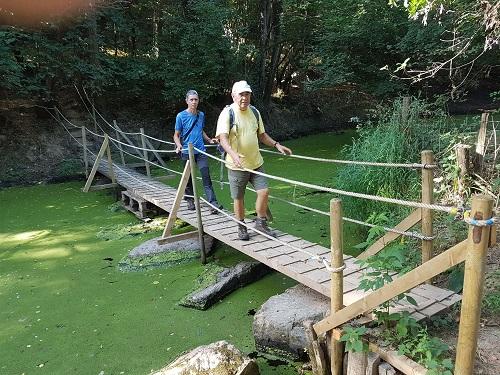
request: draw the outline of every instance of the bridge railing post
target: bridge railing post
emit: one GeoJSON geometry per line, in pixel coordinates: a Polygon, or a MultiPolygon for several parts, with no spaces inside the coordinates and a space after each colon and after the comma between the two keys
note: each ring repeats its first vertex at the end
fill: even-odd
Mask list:
{"type": "Polygon", "coordinates": [[[191,176],[193,189],[194,200],[197,214],[198,232],[198,236],[200,245],[201,255],[201,260],[202,264],[206,264],[206,254],[203,236],[203,226],[201,214],[201,209],[199,200],[199,196],[197,192],[196,181],[196,165],[194,153],[194,147],[192,143],[189,143],[189,148],[188,146],[191,172],[191,176]]]}
{"type": "MultiPolygon", "coordinates": [[[[122,145],[121,143],[117,143],[117,146],[119,150],[121,159],[122,165],[126,165],[125,158],[124,160],[124,155],[122,145]]],[[[116,120],[113,120],[113,124],[115,129],[115,135],[117,140],[120,141],[119,131],[118,130],[116,120]]]]}
{"type": "MultiPolygon", "coordinates": [[[[433,169],[427,168],[422,168],[422,203],[427,204],[433,204],[434,200],[433,196],[434,194],[433,169]]],[[[433,213],[431,209],[425,208],[421,208],[421,218],[422,234],[429,237],[433,237],[433,213]]],[[[421,257],[422,264],[431,259],[433,251],[433,239],[428,240],[424,239],[422,242],[422,248],[421,257]]],[[[421,161],[423,165],[433,165],[435,162],[433,151],[429,150],[424,150],[421,154],[421,161]]],[[[427,283],[432,282],[429,279],[427,283]]]]}
{"type": "Polygon", "coordinates": [[[148,155],[148,153],[146,150],[146,143],[145,139],[144,130],[143,128],[140,128],[141,137],[142,147],[144,150],[143,149],[143,154],[147,175],[149,177],[151,177],[150,166],[148,155]]]}
{"type": "MultiPolygon", "coordinates": [[[[330,229],[331,251],[331,266],[335,271],[331,273],[331,290],[330,294],[331,300],[331,314],[332,314],[343,308],[343,272],[340,268],[344,265],[343,256],[343,232],[342,207],[340,199],[335,198],[330,201],[330,229]]],[[[343,344],[330,335],[331,339],[331,375],[342,375],[343,371],[343,344]]]]}
{"type": "MultiPolygon", "coordinates": [[[[480,226],[471,224],[469,227],[467,243],[467,252],[465,258],[464,288],[462,300],[458,340],[457,344],[455,368],[454,374],[459,375],[469,375],[473,374],[474,362],[476,351],[483,293],[485,269],[485,264],[490,234],[492,226],[480,226]]],[[[478,220],[486,220],[492,217],[493,198],[483,195],[477,195],[472,199],[471,218],[478,220]]]]}

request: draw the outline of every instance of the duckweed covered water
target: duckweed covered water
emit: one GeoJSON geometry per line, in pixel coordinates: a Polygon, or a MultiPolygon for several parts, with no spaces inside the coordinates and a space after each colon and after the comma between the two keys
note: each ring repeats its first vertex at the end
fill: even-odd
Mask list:
{"type": "MultiPolygon", "coordinates": [[[[165,365],[187,350],[222,339],[230,341],[247,354],[255,352],[252,330],[253,313],[271,296],[282,292],[296,282],[277,273],[272,273],[261,280],[236,291],[206,311],[198,311],[178,306],[178,302],[196,286],[196,281],[206,268],[195,259],[169,269],[157,268],[142,272],[120,272],[116,264],[135,246],[160,234],[156,231],[138,231],[131,235],[118,236],[111,238],[100,236],[111,227],[122,228],[140,223],[131,213],[107,209],[115,200],[106,192],[81,193],[82,181],[63,184],[4,189],[0,191],[0,343],[2,353],[0,360],[0,374],[146,374],[165,365]]],[[[328,219],[272,202],[275,226],[310,240],[328,245],[328,219]]],[[[281,156],[265,155],[267,172],[314,183],[329,182],[336,171],[334,165],[304,167],[304,161],[284,160],[281,156]]],[[[297,153],[335,157],[340,146],[350,135],[336,137],[315,136],[286,143],[297,153]],[[331,146],[332,140],[339,140],[337,146],[331,146]]],[[[272,193],[299,202],[307,202],[327,211],[329,198],[323,194],[308,194],[282,184],[272,183],[272,193]]],[[[229,266],[247,258],[243,254],[222,245],[210,260],[217,265],[229,266]]],[[[296,364],[280,364],[275,366],[258,356],[261,374],[297,374],[296,364]]],[[[217,190],[224,205],[230,207],[227,187],[222,191],[217,190]]],[[[251,207],[254,198],[249,194],[247,206],[251,207]]],[[[218,170],[214,164],[212,171],[214,178],[218,170]]]]}

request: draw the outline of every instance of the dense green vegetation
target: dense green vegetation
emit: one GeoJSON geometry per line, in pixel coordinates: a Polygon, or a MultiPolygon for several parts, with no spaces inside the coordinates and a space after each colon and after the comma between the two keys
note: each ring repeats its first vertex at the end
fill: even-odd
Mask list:
{"type": "Polygon", "coordinates": [[[253,83],[256,96],[265,109],[269,107],[272,95],[299,94],[303,100],[320,101],[320,106],[331,102],[321,92],[346,98],[354,95],[359,102],[364,96],[381,97],[410,92],[429,96],[450,92],[455,99],[474,87],[495,87],[499,75],[495,75],[499,55],[494,42],[499,37],[495,13],[480,1],[431,2],[434,8],[424,8],[426,1],[411,1],[407,10],[399,1],[350,1],[293,0],[253,1],[209,0],[174,2],[163,0],[97,2],[79,15],[68,17],[40,13],[30,24],[21,18],[21,12],[14,7],[11,14],[8,6],[0,11],[3,22],[13,25],[0,27],[0,71],[3,95],[37,97],[46,101],[57,100],[75,85],[86,87],[92,97],[105,97],[124,103],[141,100],[149,105],[164,103],[176,104],[187,88],[195,87],[211,102],[225,95],[233,80],[244,78],[253,83]],[[434,77],[432,81],[420,82],[419,72],[434,77]],[[446,12],[440,12],[438,6],[442,3],[446,12]],[[427,26],[420,24],[424,16],[427,26]]]}

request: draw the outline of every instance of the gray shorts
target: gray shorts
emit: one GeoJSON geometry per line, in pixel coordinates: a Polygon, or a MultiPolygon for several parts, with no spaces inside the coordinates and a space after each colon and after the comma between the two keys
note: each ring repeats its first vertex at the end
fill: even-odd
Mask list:
{"type": "MultiPolygon", "coordinates": [[[[245,191],[246,185],[250,182],[255,190],[262,190],[267,188],[268,186],[266,177],[259,175],[246,171],[228,169],[228,178],[230,185],[231,198],[236,199],[242,199],[244,195],[245,191]]],[[[264,173],[263,167],[262,166],[254,170],[259,172],[264,173]]]]}

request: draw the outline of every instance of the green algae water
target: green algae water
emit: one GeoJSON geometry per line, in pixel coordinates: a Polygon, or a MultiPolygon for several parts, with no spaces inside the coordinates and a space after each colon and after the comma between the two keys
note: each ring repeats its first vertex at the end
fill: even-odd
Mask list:
{"type": "MultiPolygon", "coordinates": [[[[135,246],[162,233],[158,231],[131,231],[127,235],[103,236],[111,228],[135,227],[139,222],[132,214],[114,209],[115,197],[105,191],[81,193],[82,181],[62,184],[3,189],[0,195],[0,374],[145,374],[163,367],[183,352],[224,338],[247,354],[255,352],[252,330],[253,313],[270,297],[294,285],[294,281],[277,273],[273,273],[254,283],[236,291],[206,311],[198,311],[179,306],[178,302],[193,289],[196,280],[205,270],[198,260],[191,260],[175,267],[150,269],[144,272],[120,272],[116,265],[135,246]]],[[[281,202],[271,202],[275,227],[328,246],[328,218],[292,208],[281,202]]],[[[319,165],[304,161],[265,154],[267,173],[318,184],[330,184],[335,174],[335,164],[319,165]]],[[[286,142],[296,153],[332,158],[338,156],[341,145],[349,142],[350,134],[337,135],[319,135],[286,142]]],[[[271,182],[272,195],[327,211],[330,196],[271,182]]],[[[221,266],[230,266],[246,258],[243,254],[222,245],[209,260],[221,266]]],[[[298,363],[276,365],[260,357],[258,363],[262,374],[296,375],[298,363]]],[[[229,191],[227,187],[216,192],[226,208],[230,206],[229,191]]],[[[250,212],[255,197],[248,194],[247,205],[250,212]]],[[[218,169],[214,163],[211,173],[216,180],[218,169]]]]}

